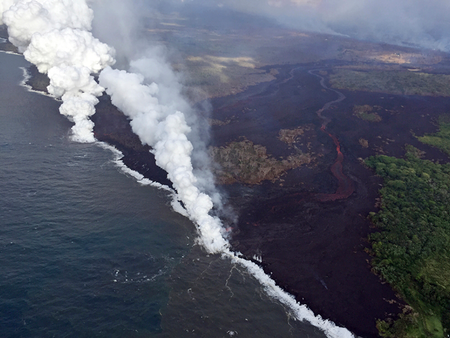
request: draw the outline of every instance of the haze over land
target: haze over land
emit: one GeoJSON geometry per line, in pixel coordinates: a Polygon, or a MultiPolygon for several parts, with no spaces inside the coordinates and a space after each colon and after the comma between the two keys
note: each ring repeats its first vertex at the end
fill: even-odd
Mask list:
{"type": "MultiPolygon", "coordinates": [[[[171,0],[172,4],[186,6],[202,5],[245,12],[251,14],[262,15],[274,19],[281,24],[306,31],[347,35],[351,37],[388,43],[412,45],[420,47],[450,51],[450,24],[448,17],[450,6],[449,2],[438,0],[425,1],[417,0],[400,0],[396,1],[382,0],[378,1],[370,0],[272,0],[265,1],[253,0],[171,0]]],[[[231,26],[235,23],[230,21],[231,26]]]]}

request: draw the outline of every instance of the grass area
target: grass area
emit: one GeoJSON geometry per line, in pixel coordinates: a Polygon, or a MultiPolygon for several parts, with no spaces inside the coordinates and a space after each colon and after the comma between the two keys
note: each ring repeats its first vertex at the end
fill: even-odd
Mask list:
{"type": "Polygon", "coordinates": [[[188,74],[184,84],[188,87],[199,88],[202,92],[196,92],[196,95],[206,95],[208,97],[217,97],[235,94],[244,90],[250,86],[263,82],[271,81],[275,79],[275,71],[268,71],[251,66],[250,63],[240,62],[238,57],[237,60],[222,58],[203,58],[197,57],[188,59],[185,65],[179,66],[178,70],[188,74]]]}
{"type": "Polygon", "coordinates": [[[224,147],[211,147],[210,152],[214,161],[219,167],[214,169],[214,173],[220,184],[231,184],[237,182],[248,184],[258,184],[265,180],[275,180],[291,169],[293,169],[312,162],[314,158],[309,154],[305,154],[300,152],[285,159],[278,160],[267,154],[267,149],[246,139],[238,142],[232,142],[224,147]]]}
{"type": "Polygon", "coordinates": [[[383,119],[381,117],[378,113],[372,111],[374,110],[374,107],[373,107],[369,105],[355,105],[353,109],[353,115],[354,115],[363,120],[370,122],[379,122],[383,119]]]}
{"type": "Polygon", "coordinates": [[[430,74],[421,72],[399,71],[357,71],[346,69],[337,69],[330,77],[330,83],[333,88],[356,91],[381,92],[395,94],[437,96],[450,96],[450,75],[436,74],[430,74]]]}
{"type": "Polygon", "coordinates": [[[417,138],[423,143],[428,144],[436,147],[440,149],[450,155],[450,115],[441,115],[438,120],[439,126],[439,131],[434,134],[430,134],[417,138]]]}
{"type": "Polygon", "coordinates": [[[378,175],[383,177],[385,183],[381,191],[381,210],[377,213],[371,213],[370,218],[379,230],[370,236],[373,258],[372,262],[374,270],[390,283],[394,288],[409,305],[399,319],[394,322],[379,321],[378,326],[381,336],[399,338],[444,337],[450,333],[450,164],[438,164],[416,157],[421,152],[409,145],[405,160],[382,155],[368,158],[365,163],[375,170],[378,175]]]}
{"type": "Polygon", "coordinates": [[[360,145],[364,148],[368,148],[369,145],[368,140],[361,138],[360,138],[358,142],[359,142],[360,145]]]}
{"type": "Polygon", "coordinates": [[[306,126],[301,126],[294,129],[281,129],[279,132],[278,139],[281,141],[290,145],[297,143],[305,133],[314,129],[314,126],[310,125],[304,125],[306,126]]]}

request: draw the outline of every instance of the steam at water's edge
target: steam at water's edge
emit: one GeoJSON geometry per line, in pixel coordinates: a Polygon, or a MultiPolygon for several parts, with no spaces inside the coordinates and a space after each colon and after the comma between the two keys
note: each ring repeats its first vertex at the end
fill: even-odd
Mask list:
{"type": "Polygon", "coordinates": [[[106,66],[114,64],[113,51],[110,47],[92,36],[90,32],[93,13],[84,1],[36,0],[32,1],[22,0],[1,0],[0,5],[0,24],[6,23],[8,29],[9,39],[24,55],[27,60],[36,65],[39,71],[48,75],[50,82],[48,92],[63,101],[59,111],[75,123],[72,129],[73,139],[79,142],[91,142],[95,141],[93,134],[93,122],[88,118],[96,112],[94,107],[98,102],[96,96],[101,95],[104,89],[97,84],[91,74],[98,72],[106,66]]]}
{"type": "Polygon", "coordinates": [[[172,181],[180,199],[183,203],[191,220],[196,224],[200,235],[199,241],[211,253],[220,252],[228,247],[228,243],[222,236],[222,227],[219,219],[209,214],[213,206],[211,198],[199,190],[196,185],[197,180],[193,173],[193,167],[191,162],[192,144],[185,135],[191,130],[187,124],[183,113],[161,104],[158,97],[160,90],[157,84],[153,82],[146,86],[144,76],[119,70],[114,70],[108,67],[99,75],[100,84],[105,87],[107,92],[111,97],[112,103],[131,118],[131,125],[133,130],[140,138],[143,143],[150,145],[153,149],[157,165],[164,169],[168,172],[168,178],[172,181]]]}

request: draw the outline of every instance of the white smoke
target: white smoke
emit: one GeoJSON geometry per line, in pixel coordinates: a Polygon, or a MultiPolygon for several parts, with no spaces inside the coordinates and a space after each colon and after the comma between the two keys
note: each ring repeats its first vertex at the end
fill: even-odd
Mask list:
{"type": "Polygon", "coordinates": [[[184,114],[176,108],[186,105],[177,89],[179,85],[174,74],[168,65],[162,60],[158,58],[145,58],[132,63],[132,68],[146,74],[146,76],[121,70],[115,70],[109,67],[105,68],[101,73],[99,77],[100,84],[106,88],[106,92],[111,96],[112,103],[132,119],[130,123],[133,130],[140,138],[143,144],[147,144],[152,147],[157,165],[166,170],[173,185],[191,220],[196,224],[199,235],[199,240],[208,252],[215,253],[224,251],[229,245],[223,236],[223,228],[219,219],[210,215],[213,204],[211,197],[199,190],[191,159],[193,147],[187,136],[191,129],[188,125],[184,114]],[[153,80],[160,80],[158,84],[153,80]]]}
{"type": "Polygon", "coordinates": [[[104,89],[97,84],[91,74],[98,72],[106,66],[114,64],[113,50],[108,46],[92,36],[90,32],[93,13],[84,0],[0,0],[0,23],[7,25],[8,29],[9,39],[24,55],[27,60],[36,65],[39,71],[48,75],[50,82],[48,92],[63,101],[59,111],[75,123],[72,129],[73,139],[79,142],[91,142],[95,141],[93,133],[93,122],[88,118],[96,112],[94,107],[98,102],[96,96],[101,95],[104,89]]]}

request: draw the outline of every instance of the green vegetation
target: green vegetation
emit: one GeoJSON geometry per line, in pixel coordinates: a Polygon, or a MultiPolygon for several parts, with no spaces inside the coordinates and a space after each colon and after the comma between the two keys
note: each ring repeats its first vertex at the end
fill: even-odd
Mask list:
{"type": "Polygon", "coordinates": [[[450,332],[450,164],[438,164],[416,157],[422,152],[408,145],[406,159],[399,159],[382,155],[371,157],[365,163],[375,170],[378,175],[384,178],[385,183],[381,191],[381,210],[377,213],[370,213],[370,218],[380,231],[370,235],[373,258],[372,262],[374,270],[390,283],[408,304],[400,318],[394,322],[380,321],[377,326],[382,337],[408,338],[443,337],[450,332]]]}
{"type": "MultiPolygon", "coordinates": [[[[363,120],[370,122],[380,122],[382,119],[378,113],[374,112],[372,112],[374,108],[374,107],[370,106],[371,105],[355,105],[353,109],[353,115],[354,115],[363,120]]],[[[379,109],[379,107],[375,106],[375,107],[379,109]]]]}
{"type": "Polygon", "coordinates": [[[281,141],[290,145],[297,143],[305,133],[314,129],[314,126],[310,125],[303,125],[305,126],[301,126],[294,129],[281,129],[279,132],[278,139],[281,141]]]}
{"type": "Polygon", "coordinates": [[[450,155],[450,115],[443,115],[439,117],[439,131],[434,134],[429,134],[422,137],[418,137],[419,141],[423,143],[431,145],[436,147],[440,149],[450,155]]]}
{"type": "Polygon", "coordinates": [[[232,142],[224,147],[210,147],[210,153],[215,163],[221,166],[214,169],[214,173],[219,183],[224,184],[231,184],[237,182],[248,184],[258,184],[265,180],[275,180],[291,169],[297,168],[305,164],[309,164],[315,159],[309,154],[299,151],[294,155],[289,156],[285,159],[278,160],[267,154],[267,149],[263,146],[257,145],[246,139],[242,141],[238,142],[232,142]]]}
{"type": "Polygon", "coordinates": [[[405,148],[407,152],[408,156],[417,158],[421,158],[427,153],[424,151],[420,151],[422,150],[418,149],[411,145],[407,144],[405,147],[405,148]]]}
{"type": "Polygon", "coordinates": [[[347,69],[337,69],[330,77],[330,83],[333,88],[357,91],[382,92],[395,94],[414,95],[450,96],[450,75],[436,74],[430,74],[421,72],[399,71],[355,71],[347,69]]]}

